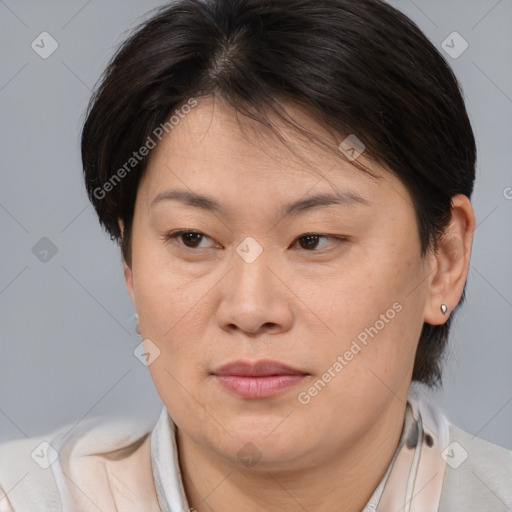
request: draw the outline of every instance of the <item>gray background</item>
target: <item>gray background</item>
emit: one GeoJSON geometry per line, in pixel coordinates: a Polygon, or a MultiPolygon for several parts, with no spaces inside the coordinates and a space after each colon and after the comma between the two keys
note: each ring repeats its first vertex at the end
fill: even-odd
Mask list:
{"type": "MultiPolygon", "coordinates": [[[[84,111],[92,89],[116,46],[158,1],[100,0],[0,0],[0,118],[1,122],[0,253],[0,300],[1,344],[0,369],[0,442],[19,437],[41,435],[69,422],[76,423],[89,416],[117,414],[140,414],[156,418],[162,406],[147,370],[132,353],[139,341],[135,332],[134,310],[125,288],[118,249],[101,230],[83,189],[78,140],[84,111]],[[60,46],[51,56],[44,60],[30,46],[42,31],[50,33],[60,46]],[[42,261],[36,245],[43,236],[51,240],[58,252],[42,261]]],[[[511,237],[512,199],[511,146],[512,134],[512,74],[510,69],[512,0],[443,0],[427,1],[395,0],[391,3],[413,19],[439,49],[448,35],[457,30],[470,45],[458,59],[446,56],[463,86],[479,149],[478,177],[473,200],[478,222],[468,285],[468,299],[454,324],[443,391],[435,393],[451,420],[469,432],[512,449],[512,314],[511,237]]]]}

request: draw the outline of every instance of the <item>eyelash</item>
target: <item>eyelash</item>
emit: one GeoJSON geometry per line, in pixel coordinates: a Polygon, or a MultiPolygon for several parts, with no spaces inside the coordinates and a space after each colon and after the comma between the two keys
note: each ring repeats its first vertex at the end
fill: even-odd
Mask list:
{"type": "MultiPolygon", "coordinates": [[[[200,236],[212,239],[202,232],[191,230],[178,230],[165,234],[163,238],[165,241],[175,243],[178,238],[185,234],[193,234],[202,235],[200,236]]],[[[318,237],[326,239],[334,240],[339,243],[345,242],[349,238],[340,236],[335,237],[326,235],[319,233],[306,233],[296,238],[293,244],[294,245],[301,239],[311,236],[318,237]]],[[[317,249],[312,250],[302,249],[306,252],[319,253],[326,252],[326,249],[316,250],[317,249]]],[[[188,247],[183,245],[182,248],[192,251],[198,251],[202,248],[196,248],[188,247]]]]}

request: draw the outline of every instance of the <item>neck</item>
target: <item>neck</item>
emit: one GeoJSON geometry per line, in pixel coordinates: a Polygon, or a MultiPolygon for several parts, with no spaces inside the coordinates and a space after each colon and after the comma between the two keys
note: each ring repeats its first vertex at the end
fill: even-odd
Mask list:
{"type": "Polygon", "coordinates": [[[321,510],[325,512],[360,512],[365,506],[384,475],[392,459],[401,436],[406,405],[395,400],[382,418],[348,447],[333,453],[330,458],[285,470],[281,469],[274,471],[270,468],[260,469],[257,465],[252,468],[242,468],[235,461],[231,463],[217,454],[207,451],[196,443],[178,428],[177,432],[177,443],[183,484],[191,510],[215,512],[234,510],[241,512],[251,512],[255,510],[288,512],[306,510],[321,510]]]}

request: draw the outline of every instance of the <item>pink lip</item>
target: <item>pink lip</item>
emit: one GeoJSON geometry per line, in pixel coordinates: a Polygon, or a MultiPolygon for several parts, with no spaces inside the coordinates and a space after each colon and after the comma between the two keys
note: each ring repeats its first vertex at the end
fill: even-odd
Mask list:
{"type": "Polygon", "coordinates": [[[279,393],[285,389],[296,384],[309,374],[302,371],[291,367],[285,364],[269,360],[261,360],[254,363],[242,361],[238,361],[223,365],[213,372],[220,384],[228,390],[240,396],[247,398],[263,398],[273,396],[279,393]]]}

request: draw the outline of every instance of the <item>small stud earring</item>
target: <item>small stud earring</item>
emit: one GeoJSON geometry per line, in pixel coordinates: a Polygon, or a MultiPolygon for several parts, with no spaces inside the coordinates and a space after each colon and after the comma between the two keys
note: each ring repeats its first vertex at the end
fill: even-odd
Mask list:
{"type": "Polygon", "coordinates": [[[135,313],[133,317],[133,321],[134,319],[136,326],[135,324],[135,329],[136,333],[140,336],[139,325],[139,318],[138,313],[135,313]]]}
{"type": "Polygon", "coordinates": [[[444,315],[446,314],[447,310],[447,306],[444,304],[443,303],[440,307],[441,311],[443,314],[444,315]]]}

